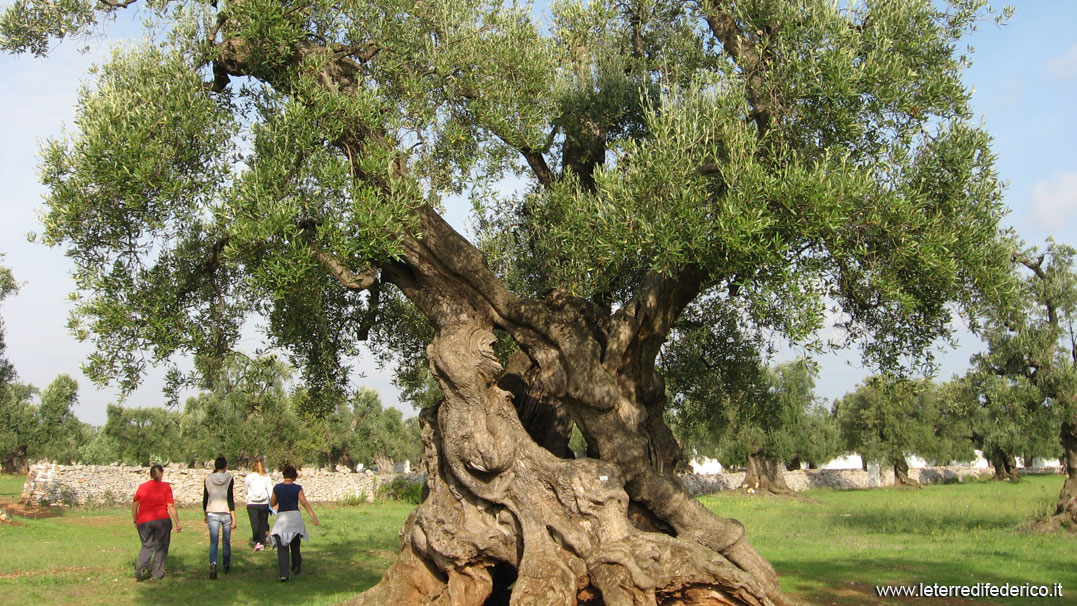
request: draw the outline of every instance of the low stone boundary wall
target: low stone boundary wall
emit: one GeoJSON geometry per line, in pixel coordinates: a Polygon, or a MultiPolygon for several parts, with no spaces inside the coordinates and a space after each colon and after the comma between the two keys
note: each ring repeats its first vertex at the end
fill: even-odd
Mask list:
{"type": "MultiPolygon", "coordinates": [[[[138,486],[150,479],[148,467],[115,465],[108,466],[37,464],[30,467],[22,494],[22,501],[26,503],[57,505],[86,505],[130,502],[138,486]]],[[[302,484],[306,497],[313,502],[337,502],[352,499],[373,500],[380,486],[400,476],[410,482],[421,483],[425,478],[420,474],[379,476],[369,471],[351,473],[316,469],[301,469],[297,483],[302,484]]],[[[201,504],[204,478],[212,470],[172,465],[165,467],[163,480],[171,484],[176,502],[181,505],[201,504]]],[[[235,481],[234,494],[238,507],[242,507],[246,498],[243,480],[249,471],[232,471],[235,481]]],[[[275,483],[283,480],[278,471],[271,474],[275,483]]]]}
{"type": "MultiPolygon", "coordinates": [[[[785,471],[784,478],[787,485],[796,492],[817,488],[825,488],[845,490],[893,486],[895,482],[892,468],[881,469],[875,468],[870,471],[851,469],[840,469],[785,471]]],[[[931,484],[959,482],[969,477],[985,478],[993,476],[993,469],[974,468],[955,466],[909,469],[909,476],[923,484],[931,484]]],[[[691,493],[696,496],[740,488],[745,476],[745,472],[730,472],[726,473],[702,475],[698,474],[687,474],[680,477],[691,493]]]]}
{"type": "MultiPolygon", "coordinates": [[[[36,504],[73,505],[129,503],[139,485],[149,479],[149,468],[118,465],[105,466],[36,464],[31,466],[22,493],[23,502],[36,504]]],[[[339,502],[354,499],[371,501],[377,495],[379,487],[401,477],[410,483],[423,483],[426,477],[421,473],[378,476],[370,471],[349,472],[314,469],[299,470],[298,483],[302,485],[308,499],[314,502],[339,502]]],[[[784,472],[785,481],[792,490],[800,491],[812,488],[849,489],[865,489],[895,485],[892,468],[880,469],[872,465],[872,470],[808,470],[784,472]]],[[[164,481],[171,483],[176,501],[182,505],[201,504],[203,480],[210,470],[171,465],[165,468],[164,481]]],[[[687,474],[680,477],[692,494],[696,496],[740,488],[745,472],[730,472],[719,474],[687,474]]],[[[909,476],[923,484],[960,482],[969,477],[991,477],[994,471],[989,469],[952,466],[910,469],[909,476]]],[[[248,471],[232,472],[235,477],[235,496],[238,506],[245,502],[243,479],[248,471]]],[[[1043,470],[1026,469],[1022,473],[1047,472],[1043,470]]],[[[275,481],[281,481],[280,473],[270,474],[275,481]]]]}

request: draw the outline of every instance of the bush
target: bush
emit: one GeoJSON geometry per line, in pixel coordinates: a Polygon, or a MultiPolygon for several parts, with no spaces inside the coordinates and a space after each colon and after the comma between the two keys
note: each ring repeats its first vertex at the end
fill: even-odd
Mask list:
{"type": "Polygon", "coordinates": [[[404,502],[412,504],[420,504],[422,500],[423,484],[410,481],[402,477],[398,477],[393,479],[391,483],[380,486],[377,491],[379,498],[404,502]]]}
{"type": "Polygon", "coordinates": [[[340,504],[346,506],[356,506],[367,503],[368,499],[367,494],[364,492],[348,494],[343,500],[339,501],[340,504]]]}

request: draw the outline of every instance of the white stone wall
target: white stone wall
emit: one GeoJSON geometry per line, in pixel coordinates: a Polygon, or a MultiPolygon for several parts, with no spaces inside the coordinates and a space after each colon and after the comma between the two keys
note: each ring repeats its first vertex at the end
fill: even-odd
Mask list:
{"type": "MultiPolygon", "coordinates": [[[[45,502],[58,505],[82,505],[100,503],[129,503],[139,485],[150,479],[148,467],[115,465],[108,466],[36,464],[31,466],[23,489],[22,498],[24,502],[39,504],[45,502]]],[[[404,477],[413,482],[422,482],[422,477],[415,474],[400,476],[379,476],[369,471],[358,472],[300,469],[297,483],[303,486],[305,495],[311,502],[335,502],[358,498],[373,500],[380,485],[391,481],[395,477],[404,477]]],[[[191,469],[176,465],[165,466],[163,481],[171,484],[176,502],[181,505],[201,504],[204,478],[212,470],[199,468],[191,469]]],[[[243,481],[248,471],[232,471],[235,481],[234,493],[237,509],[245,505],[245,492],[243,481]]],[[[282,480],[280,474],[275,472],[270,474],[276,483],[282,480]]]]}
{"type": "MultiPolygon", "coordinates": [[[[58,505],[81,505],[101,503],[129,503],[139,485],[149,479],[149,468],[118,465],[102,466],[36,464],[31,466],[23,491],[22,500],[27,503],[58,505]]],[[[376,475],[368,470],[352,473],[341,467],[334,471],[319,469],[300,469],[297,482],[303,486],[307,498],[313,502],[337,502],[353,499],[373,500],[380,486],[401,476],[411,483],[423,483],[423,474],[376,475]]],[[[825,469],[784,472],[785,481],[791,489],[798,492],[809,488],[860,489],[891,486],[895,483],[892,467],[880,469],[874,465],[867,471],[856,469],[825,469]]],[[[183,506],[201,504],[203,482],[210,469],[189,469],[175,464],[165,468],[164,481],[171,483],[176,501],[183,506]]],[[[744,471],[721,474],[687,474],[680,477],[693,496],[738,489],[745,476],[744,471]]],[[[993,470],[962,466],[911,468],[908,475],[924,484],[958,482],[968,477],[991,477],[993,470]]],[[[236,508],[245,506],[243,479],[248,471],[234,472],[236,508]]],[[[282,481],[278,472],[270,474],[275,481],[282,481]]],[[[1057,473],[1057,470],[1045,469],[1039,473],[1057,473]]]]}
{"type": "MultiPolygon", "coordinates": [[[[892,468],[879,469],[875,466],[870,466],[874,468],[868,471],[857,469],[827,469],[792,471],[784,471],[784,479],[791,489],[798,492],[812,488],[853,489],[866,489],[894,485],[894,476],[892,468]]],[[[744,471],[714,474],[687,474],[681,477],[691,493],[697,495],[706,494],[739,488],[745,476],[744,471]]],[[[994,470],[955,466],[946,467],[927,467],[909,470],[909,476],[925,484],[957,482],[969,477],[991,477],[994,470]]]]}

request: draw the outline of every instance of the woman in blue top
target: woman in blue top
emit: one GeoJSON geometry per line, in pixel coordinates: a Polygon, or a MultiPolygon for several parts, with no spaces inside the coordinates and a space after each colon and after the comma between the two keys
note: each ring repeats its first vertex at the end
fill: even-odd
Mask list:
{"type": "Polygon", "coordinates": [[[281,471],[285,481],[274,486],[269,504],[277,509],[276,521],[271,531],[271,537],[278,550],[279,580],[285,583],[289,578],[289,551],[291,563],[291,572],[298,576],[301,572],[301,559],[300,548],[301,540],[309,537],[299,506],[305,508],[315,526],[319,525],[319,521],[306,498],[301,485],[296,484],[297,474],[296,467],[286,464],[281,471]]]}

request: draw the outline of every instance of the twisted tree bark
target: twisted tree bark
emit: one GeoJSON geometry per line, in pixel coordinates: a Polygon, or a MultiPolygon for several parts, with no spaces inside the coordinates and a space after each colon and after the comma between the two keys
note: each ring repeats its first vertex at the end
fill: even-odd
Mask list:
{"type": "Polygon", "coordinates": [[[998,449],[994,449],[989,456],[991,464],[994,470],[994,479],[1001,481],[1012,481],[1020,479],[1015,458],[1012,453],[1008,453],[998,449]]]}
{"type": "Polygon", "coordinates": [[[423,212],[423,240],[410,240],[402,263],[384,268],[383,277],[397,285],[433,321],[436,336],[426,349],[429,364],[442,389],[444,401],[424,415],[425,468],[429,493],[402,529],[402,552],[380,583],[356,599],[353,604],[450,604],[457,606],[501,603],[550,605],[579,604],[639,605],[652,604],[787,604],[772,568],[748,545],[739,522],[716,517],[690,495],[674,474],[682,456],[660,415],[665,388],[653,361],[675,313],[680,284],[655,280],[647,298],[604,319],[588,303],[557,292],[542,301],[520,301],[503,289],[473,248],[432,212],[423,212]],[[567,411],[584,434],[597,457],[574,460],[559,457],[536,441],[522,423],[511,393],[497,384],[506,376],[493,352],[495,327],[509,332],[529,358],[534,368],[513,372],[515,382],[533,382],[525,392],[547,399],[567,411]]]}
{"type": "Polygon", "coordinates": [[[899,486],[904,486],[918,488],[922,487],[917,480],[912,479],[908,474],[909,470],[908,464],[904,456],[894,456],[893,466],[895,477],[895,484],[899,486]]]}
{"type": "Polygon", "coordinates": [[[750,491],[754,494],[763,494],[788,496],[796,494],[785,482],[783,470],[779,460],[775,457],[761,451],[748,456],[747,463],[747,472],[740,487],[746,491],[750,491]]]}

